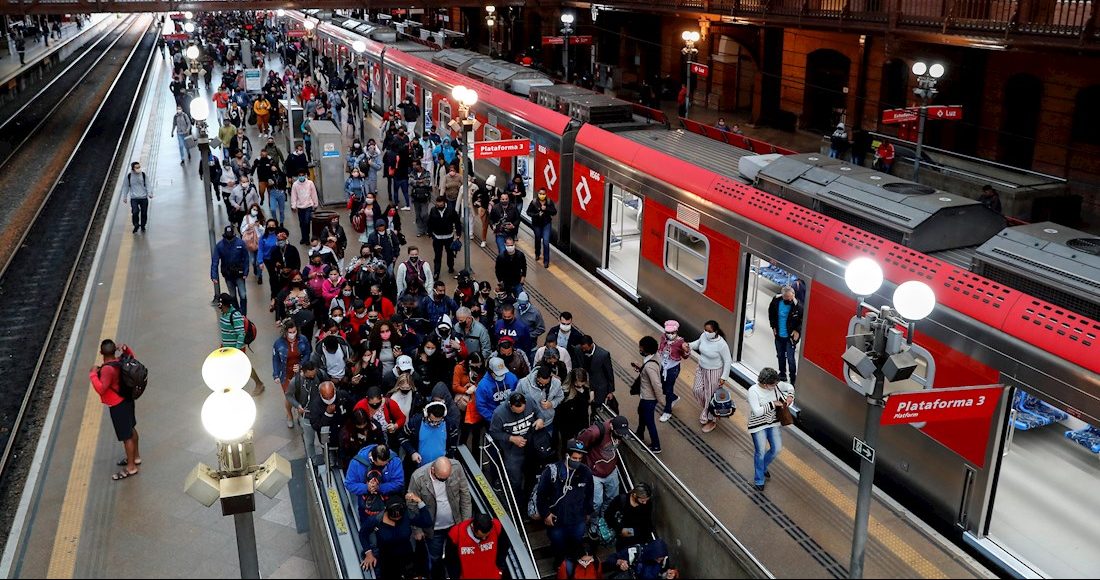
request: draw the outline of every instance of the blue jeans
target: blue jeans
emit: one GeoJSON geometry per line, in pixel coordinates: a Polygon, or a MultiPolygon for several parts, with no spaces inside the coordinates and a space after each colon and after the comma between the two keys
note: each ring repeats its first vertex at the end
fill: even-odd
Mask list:
{"type": "Polygon", "coordinates": [[[647,400],[643,399],[639,401],[638,407],[639,421],[637,429],[637,433],[644,442],[644,433],[643,429],[648,429],[651,440],[651,447],[660,449],[660,441],[655,420],[655,413],[657,405],[657,400],[647,400]]]}
{"type": "Polygon", "coordinates": [[[399,192],[403,193],[405,207],[411,206],[409,183],[409,179],[401,179],[399,180],[393,180],[393,185],[391,193],[391,199],[395,206],[400,205],[399,202],[400,201],[399,192]]]}
{"type": "Polygon", "coordinates": [[[312,207],[308,208],[300,208],[297,210],[301,232],[301,243],[309,243],[311,237],[310,232],[313,209],[312,207]]]}
{"type": "MultiPolygon", "coordinates": [[[[441,579],[445,577],[444,571],[446,565],[453,565],[456,563],[443,561],[448,533],[451,528],[446,528],[438,530],[434,530],[433,534],[430,538],[426,538],[426,545],[429,561],[430,577],[434,579],[441,579]]],[[[452,577],[457,577],[457,575],[452,575],[452,577]]]]}
{"type": "Polygon", "coordinates": [[[249,251],[250,262],[251,262],[254,268],[254,272],[257,277],[261,277],[261,272],[260,267],[262,263],[259,259],[259,251],[249,251]]]}
{"type": "Polygon", "coordinates": [[[796,379],[796,364],[795,347],[790,337],[780,337],[776,336],[774,340],[778,361],[778,368],[781,378],[788,376],[787,371],[788,364],[790,370],[789,379],[792,384],[796,379]]]}
{"type": "Polygon", "coordinates": [[[665,412],[670,412],[673,402],[679,398],[673,391],[682,367],[678,364],[663,371],[662,386],[666,403],[664,408],[665,412]]]}
{"type": "Polygon", "coordinates": [[[241,314],[247,316],[247,297],[246,282],[244,277],[238,278],[233,278],[225,277],[227,293],[234,298],[239,307],[241,314]]]}
{"type": "Polygon", "coordinates": [[[751,434],[754,446],[754,485],[761,485],[765,484],[765,473],[780,451],[782,447],[780,431],[781,427],[776,424],[751,434]],[[769,445],[768,451],[764,451],[765,440],[769,445]]]}
{"type": "Polygon", "coordinates": [[[547,527],[546,529],[554,559],[555,570],[565,558],[573,559],[580,556],[585,527],[583,520],[573,524],[567,525],[560,523],[560,518],[556,525],[547,527]]]}
{"type": "Polygon", "coordinates": [[[602,515],[606,508],[614,498],[619,495],[620,487],[620,476],[618,468],[617,468],[604,478],[593,476],[593,502],[594,510],[593,517],[602,515]]]}
{"type": "Polygon", "coordinates": [[[536,263],[542,256],[544,265],[549,265],[550,259],[550,240],[551,228],[550,223],[542,226],[533,226],[535,253],[535,259],[536,263]]]}
{"type": "Polygon", "coordinates": [[[269,217],[277,220],[281,226],[285,221],[285,204],[288,196],[284,190],[269,188],[268,192],[269,217]]]}
{"type": "Polygon", "coordinates": [[[498,251],[498,255],[505,253],[506,239],[512,236],[497,234],[495,237],[498,251]]]}
{"type": "Polygon", "coordinates": [[[188,158],[189,154],[185,140],[187,135],[177,133],[177,142],[179,149],[181,160],[182,162],[188,158]]]}
{"type": "Polygon", "coordinates": [[[838,158],[839,152],[837,149],[830,147],[828,156],[831,158],[838,158]]]}

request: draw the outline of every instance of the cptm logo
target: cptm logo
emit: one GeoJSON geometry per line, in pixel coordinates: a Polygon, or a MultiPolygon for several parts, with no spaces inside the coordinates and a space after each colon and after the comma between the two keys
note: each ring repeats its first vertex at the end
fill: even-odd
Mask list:
{"type": "Polygon", "coordinates": [[[557,179],[556,171],[553,162],[549,159],[546,160],[543,172],[546,185],[548,189],[554,189],[556,185],[557,179]]]}
{"type": "Polygon", "coordinates": [[[575,189],[577,196],[577,200],[582,211],[587,211],[587,205],[591,202],[592,198],[590,187],[586,176],[582,176],[575,189]]]}

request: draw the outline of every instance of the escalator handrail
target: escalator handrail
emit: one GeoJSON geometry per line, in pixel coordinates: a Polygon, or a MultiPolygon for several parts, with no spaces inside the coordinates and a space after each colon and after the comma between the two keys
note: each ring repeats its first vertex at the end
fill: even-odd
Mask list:
{"type": "MultiPolygon", "coordinates": [[[[635,484],[634,480],[629,471],[617,447],[615,452],[618,462],[618,468],[620,472],[620,477],[623,483],[622,489],[626,489],[628,492],[632,490],[635,484]]],[[[601,407],[610,417],[615,415],[605,402],[601,407]]],[[[658,538],[655,533],[651,531],[649,540],[654,540],[658,538]]],[[[600,420],[602,421],[606,420],[601,415],[600,420]]]]}
{"type": "Polygon", "coordinates": [[[536,562],[523,519],[525,514],[521,511],[512,491],[511,483],[504,464],[501,452],[490,436],[486,434],[484,438],[485,443],[482,447],[483,451],[487,450],[491,451],[487,455],[497,469],[503,482],[502,489],[505,500],[505,506],[523,538],[523,545],[530,555],[531,561],[536,562]]]}

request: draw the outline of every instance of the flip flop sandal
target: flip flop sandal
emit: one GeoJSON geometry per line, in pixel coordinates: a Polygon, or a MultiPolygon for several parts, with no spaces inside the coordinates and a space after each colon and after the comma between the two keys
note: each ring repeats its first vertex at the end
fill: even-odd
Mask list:
{"type": "Polygon", "coordinates": [[[121,471],[112,475],[112,480],[117,481],[138,475],[140,471],[130,472],[125,469],[121,471]]]}
{"type": "MultiPolygon", "coordinates": [[[[122,467],[126,467],[128,464],[128,459],[124,457],[116,462],[116,466],[122,467]]],[[[143,460],[139,459],[135,461],[135,465],[142,465],[142,461],[143,460]]]]}

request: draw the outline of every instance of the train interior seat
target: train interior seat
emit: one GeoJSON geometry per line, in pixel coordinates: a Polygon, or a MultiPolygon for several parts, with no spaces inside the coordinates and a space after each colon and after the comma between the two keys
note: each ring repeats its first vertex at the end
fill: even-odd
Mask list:
{"type": "Polygon", "coordinates": [[[1014,422],[1015,428],[1019,430],[1028,430],[1067,420],[1068,414],[1042,401],[1033,395],[1020,391],[1015,395],[1013,407],[1017,412],[1014,422]]]}
{"type": "Polygon", "coordinates": [[[1076,442],[1093,453],[1100,453],[1100,428],[1088,424],[1086,427],[1075,430],[1068,430],[1064,433],[1066,438],[1076,442]]]}

